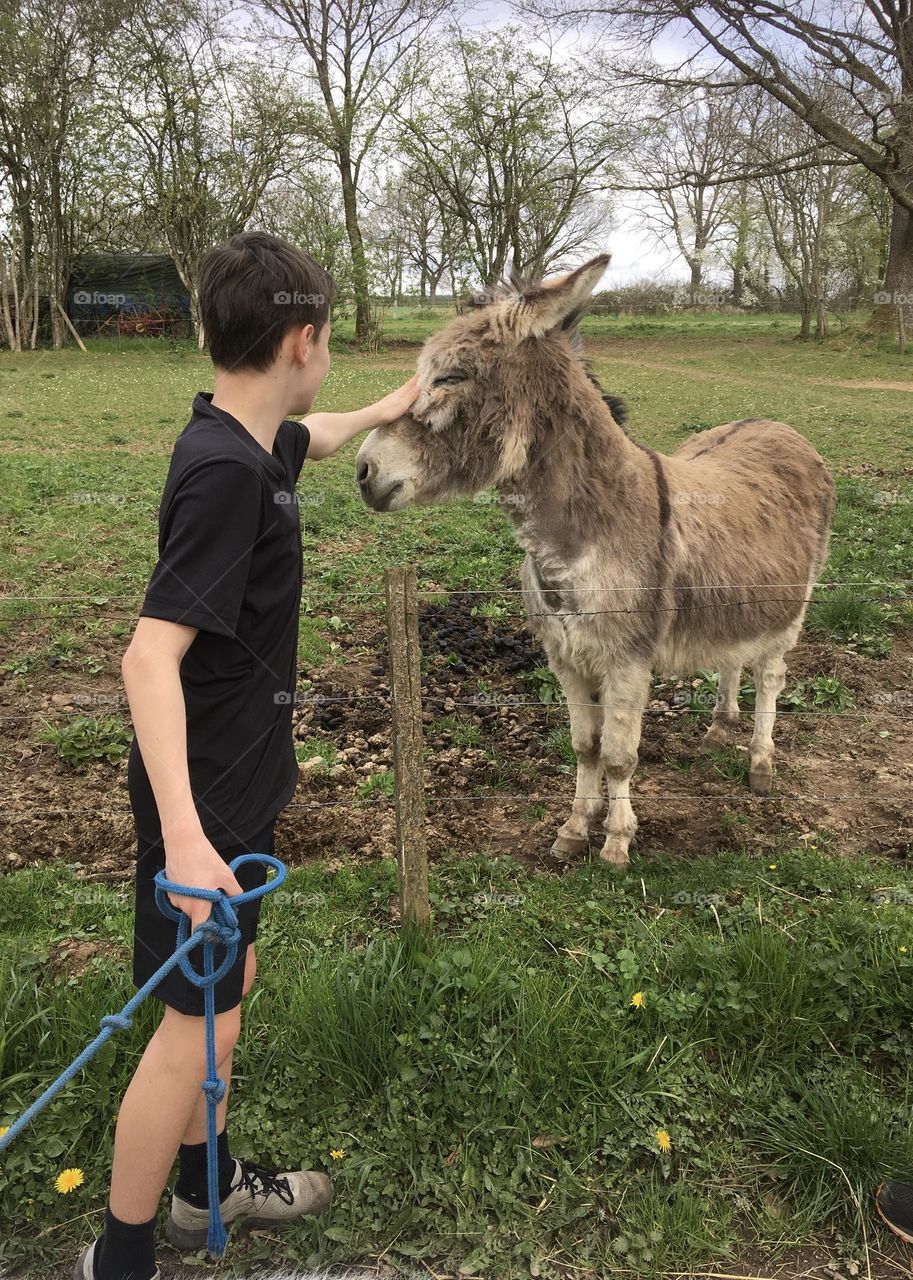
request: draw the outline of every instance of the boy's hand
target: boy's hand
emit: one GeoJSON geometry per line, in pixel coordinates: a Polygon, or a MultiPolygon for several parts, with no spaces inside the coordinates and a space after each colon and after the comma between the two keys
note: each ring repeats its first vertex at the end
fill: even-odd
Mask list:
{"type": "Polygon", "coordinates": [[[307,457],[313,461],[329,457],[355,436],[395,421],[405,413],[417,398],[419,391],[418,379],[416,374],[407,382],[391,393],[363,409],[342,413],[320,413],[310,414],[303,420],[310,433],[307,457]]]}
{"type": "Polygon", "coordinates": [[[375,403],[372,407],[372,411],[379,425],[388,424],[394,422],[406,412],[418,396],[419,390],[418,375],[416,374],[407,382],[375,403]]]}
{"type": "MultiPolygon", "coordinates": [[[[229,897],[244,891],[224,860],[201,831],[193,836],[172,840],[166,847],[165,875],[169,880],[191,887],[213,890],[222,889],[229,897]]],[[[211,915],[212,903],[200,898],[169,894],[169,899],[172,904],[190,917],[192,931],[211,915]]]]}

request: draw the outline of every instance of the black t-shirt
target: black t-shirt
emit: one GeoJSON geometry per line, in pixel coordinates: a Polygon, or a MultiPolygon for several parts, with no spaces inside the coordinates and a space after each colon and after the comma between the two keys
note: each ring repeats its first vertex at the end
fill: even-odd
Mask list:
{"type": "MultiPolygon", "coordinates": [[[[283,421],[270,455],[233,416],[212,406],[210,394],[195,397],[192,418],[175,445],[159,512],[159,556],[140,613],[199,629],[181,663],[180,674],[185,702],[191,788],[205,834],[217,848],[243,843],[259,832],[290,801],[299,778],[290,729],[296,681],[298,625],[302,580],[300,520],[295,486],[309,446],[309,430],[299,422],[283,421]]],[[[134,739],[128,770],[130,796],[139,835],[155,840],[160,837],[159,814],[138,746],[134,739]]]]}

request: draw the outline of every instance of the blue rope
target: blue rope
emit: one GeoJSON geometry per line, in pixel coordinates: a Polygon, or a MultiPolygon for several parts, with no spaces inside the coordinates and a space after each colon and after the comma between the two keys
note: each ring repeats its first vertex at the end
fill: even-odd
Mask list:
{"type": "Polygon", "coordinates": [[[234,965],[241,936],[235,909],[243,903],[254,901],[279,888],[286,878],[285,864],[269,854],[248,853],[230,862],[232,873],[245,863],[258,862],[276,870],[274,878],[261,886],[230,897],[221,890],[211,890],[181,885],[167,880],[163,871],[155,876],[157,905],[164,915],[178,922],[175,952],[130,999],[120,1013],[103,1016],[99,1034],[10,1127],[0,1139],[0,1152],[7,1148],[38,1113],[42,1111],[88,1063],[116,1031],[129,1029],[135,1012],[168,973],[178,966],[189,982],[204,991],[206,1078],[201,1087],[207,1103],[207,1178],[209,1205],[208,1252],[215,1257],[223,1255],[227,1240],[219,1204],[217,1141],[217,1108],[226,1091],[225,1082],[218,1077],[215,1041],[215,986],[234,965]],[[190,918],[171,904],[168,894],[204,899],[212,903],[211,916],[190,933],[190,918]],[[203,972],[194,969],[188,956],[201,942],[203,946],[203,972]],[[224,947],[225,955],[218,967],[214,967],[215,946],[224,947]]]}

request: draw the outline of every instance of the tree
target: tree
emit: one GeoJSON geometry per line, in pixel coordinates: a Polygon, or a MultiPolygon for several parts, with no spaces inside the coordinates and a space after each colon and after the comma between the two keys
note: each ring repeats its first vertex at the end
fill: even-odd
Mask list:
{"type": "Polygon", "coordinates": [[[388,244],[395,237],[403,267],[410,275],[417,274],[419,297],[434,302],[440,283],[449,270],[451,274],[465,264],[459,245],[458,221],[445,198],[438,198],[439,192],[430,197],[419,172],[408,165],[387,180],[371,214],[369,226],[369,240],[375,245],[380,238],[388,244]]]}
{"type": "Polygon", "coordinates": [[[689,297],[693,305],[698,299],[709,254],[720,249],[720,234],[729,221],[728,187],[718,179],[738,166],[743,141],[738,126],[738,104],[734,95],[709,83],[697,90],[661,84],[658,92],[650,128],[635,151],[631,182],[638,190],[651,194],[655,203],[639,208],[641,218],[663,244],[671,234],[690,271],[689,297]]]}
{"type": "Polygon", "coordinates": [[[365,164],[376,148],[387,121],[405,99],[414,83],[421,57],[423,37],[440,16],[452,7],[451,0],[261,0],[264,9],[288,29],[309,59],[327,117],[315,135],[332,157],[339,175],[346,228],[349,241],[356,312],[356,338],[363,343],[370,337],[371,325],[369,267],[361,218],[361,183],[365,164]]]}
{"type": "MultiPolygon", "coordinates": [[[[905,0],[849,0],[839,6],[820,0],[664,0],[584,0],[530,0],[539,9],[569,20],[600,17],[634,30],[642,40],[651,40],[665,32],[681,39],[683,26],[697,37],[697,50],[714,58],[718,72],[727,67],[735,72],[738,85],[758,87],[791,112],[846,164],[858,163],[872,173],[888,192],[892,203],[889,249],[883,288],[890,296],[907,298],[906,311],[913,317],[913,22],[905,0]],[[817,91],[824,81],[831,91],[823,102],[817,91]]],[[[692,56],[681,70],[682,79],[691,80],[692,56]]],[[[891,314],[889,305],[880,316],[883,322],[891,314]]]]}
{"type": "Polygon", "coordinates": [[[5,52],[0,67],[0,313],[7,343],[13,350],[36,345],[41,293],[49,298],[52,341],[58,348],[65,338],[61,311],[71,266],[97,210],[105,203],[105,183],[102,160],[106,127],[98,89],[99,71],[112,35],[122,19],[118,6],[105,0],[2,0],[0,7],[0,38],[5,52]]]}
{"type": "Polygon", "coordinates": [[[311,162],[270,184],[260,201],[253,225],[290,241],[308,252],[332,274],[337,286],[337,297],[351,292],[351,264],[343,212],[337,183],[333,172],[327,172],[324,166],[311,162]]]}
{"type": "Polygon", "coordinates": [[[209,248],[247,226],[268,186],[293,168],[297,155],[294,145],[306,127],[312,127],[312,115],[276,75],[269,81],[256,63],[226,49],[226,11],[216,5],[188,0],[158,0],[157,4],[136,9],[121,41],[117,66],[124,69],[124,81],[112,87],[132,143],[136,195],[171,256],[188,291],[200,347],[205,342],[199,316],[197,279],[200,260],[209,248]]]}
{"type": "Polygon", "coordinates": [[[513,262],[525,273],[539,276],[561,261],[592,248],[605,230],[608,215],[605,199],[619,130],[606,120],[610,112],[605,95],[594,94],[588,69],[576,62],[532,54],[519,29],[508,28],[476,38],[454,33],[435,61],[440,70],[422,85],[400,120],[400,141],[415,187],[447,217],[458,221],[462,248],[481,282],[494,284],[513,262]]]}

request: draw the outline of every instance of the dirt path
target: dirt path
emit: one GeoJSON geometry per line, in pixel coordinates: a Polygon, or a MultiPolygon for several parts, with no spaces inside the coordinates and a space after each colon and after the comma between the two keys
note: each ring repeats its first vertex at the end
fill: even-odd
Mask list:
{"type": "MultiPolygon", "coordinates": [[[[753,384],[765,379],[779,384],[793,382],[851,390],[913,392],[913,381],[893,380],[860,380],[823,378],[789,374],[781,370],[773,371],[766,375],[762,369],[743,374],[713,370],[713,380],[741,384],[753,384]]],[[[618,355],[613,348],[607,349],[598,343],[588,342],[587,347],[593,357],[606,363],[677,374],[706,381],[708,374],[706,369],[687,364],[618,355]]]]}

